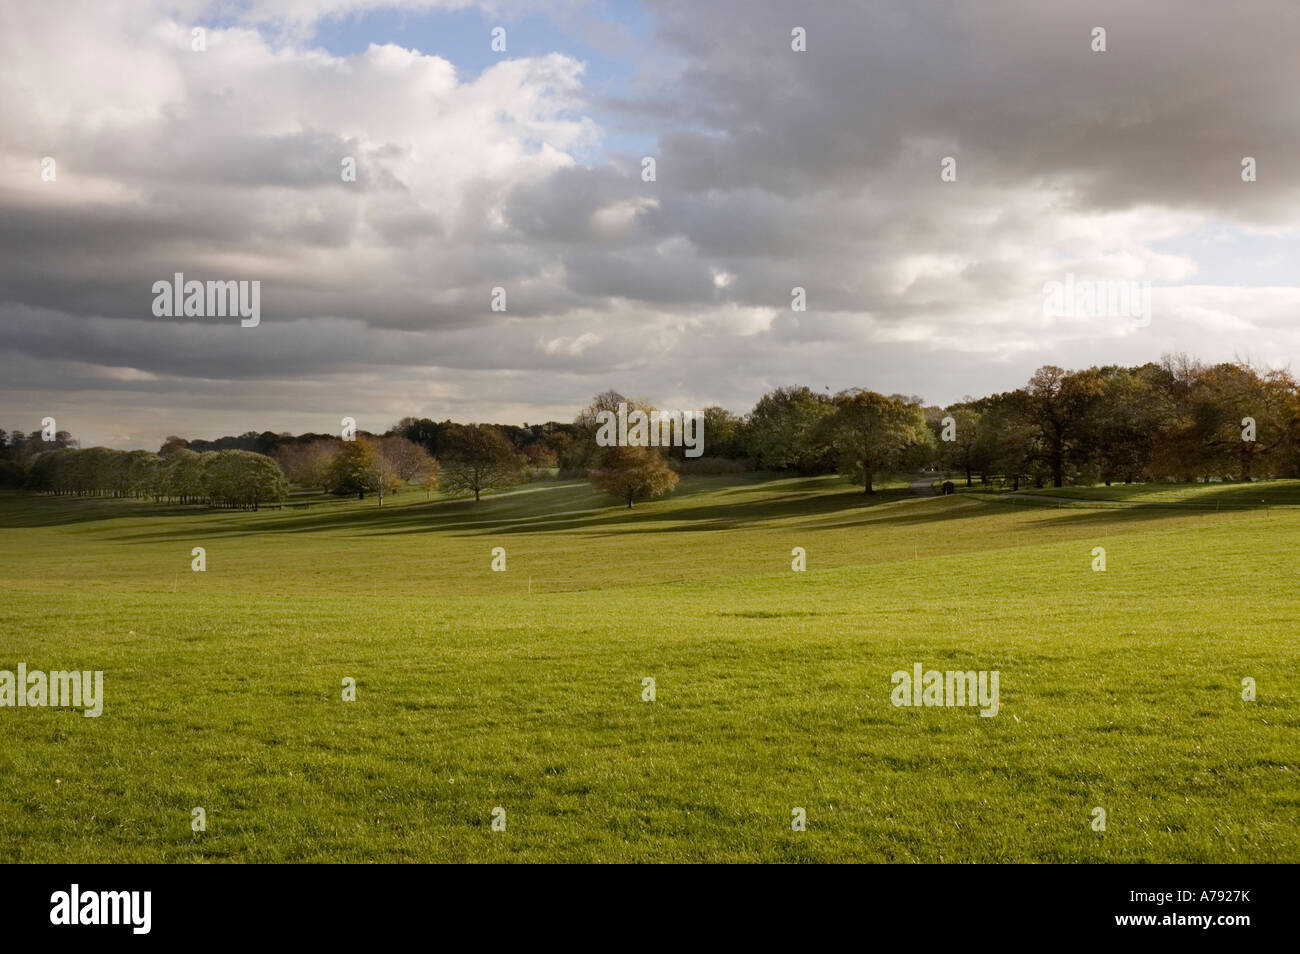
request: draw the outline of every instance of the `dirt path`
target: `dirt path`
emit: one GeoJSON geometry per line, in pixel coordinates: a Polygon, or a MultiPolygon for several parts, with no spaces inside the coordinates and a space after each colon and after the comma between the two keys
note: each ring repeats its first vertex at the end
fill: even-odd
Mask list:
{"type": "Polygon", "coordinates": [[[932,475],[926,475],[918,477],[909,483],[909,493],[914,496],[928,497],[935,495],[932,486],[936,478],[932,475]]]}

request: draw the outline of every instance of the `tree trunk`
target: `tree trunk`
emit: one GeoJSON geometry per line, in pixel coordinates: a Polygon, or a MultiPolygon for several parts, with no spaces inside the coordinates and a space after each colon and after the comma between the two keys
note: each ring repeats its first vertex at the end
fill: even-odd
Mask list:
{"type": "Polygon", "coordinates": [[[969,489],[972,485],[972,471],[971,467],[967,466],[966,469],[966,485],[969,489]]]}

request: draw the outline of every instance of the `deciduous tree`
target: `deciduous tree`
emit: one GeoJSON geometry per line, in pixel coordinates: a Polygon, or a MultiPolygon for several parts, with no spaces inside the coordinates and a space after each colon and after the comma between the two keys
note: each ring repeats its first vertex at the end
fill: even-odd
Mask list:
{"type": "Polygon", "coordinates": [[[472,493],[476,501],[480,500],[483,491],[508,486],[519,481],[522,467],[520,455],[498,429],[490,425],[471,424],[452,428],[443,434],[442,486],[453,493],[472,493]]]}
{"type": "Polygon", "coordinates": [[[591,470],[589,476],[595,486],[627,502],[627,507],[632,508],[633,502],[663,495],[675,488],[679,478],[655,448],[636,446],[616,446],[605,449],[600,467],[591,470]]]}
{"type": "Polygon", "coordinates": [[[865,495],[873,493],[873,476],[883,471],[908,469],[920,463],[923,455],[932,445],[932,435],[926,424],[922,407],[895,396],[889,397],[863,389],[851,389],[835,395],[833,412],[820,427],[821,438],[838,456],[840,473],[862,483],[865,495]]]}

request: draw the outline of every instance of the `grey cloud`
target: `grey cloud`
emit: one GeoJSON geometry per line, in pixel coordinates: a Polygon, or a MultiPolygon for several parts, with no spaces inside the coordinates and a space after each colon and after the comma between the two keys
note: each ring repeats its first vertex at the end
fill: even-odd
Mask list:
{"type": "MultiPolygon", "coordinates": [[[[373,376],[417,396],[437,384],[429,404],[484,418],[492,409],[577,406],[603,387],[748,407],[764,388],[799,381],[835,389],[856,384],[947,399],[1017,385],[1038,362],[1146,360],[1178,348],[1231,358],[1232,341],[1186,322],[1155,325],[1143,337],[1044,325],[1034,313],[1036,289],[1068,268],[1183,281],[1195,263],[1152,251],[1155,240],[1209,220],[1241,226],[1292,224],[1300,207],[1300,130],[1291,100],[1300,82],[1300,6],[1279,0],[1218,4],[1181,2],[828,2],[803,6],[748,0],[649,0],[656,27],[626,97],[572,88],[571,62],[554,58],[468,86],[450,80],[450,65],[393,49],[330,64],[292,44],[274,54],[239,46],[247,67],[187,63],[154,111],[103,108],[92,89],[126,53],[105,49],[103,62],[66,62],[68,97],[33,116],[22,97],[0,97],[17,119],[0,133],[0,163],[31,171],[31,180],[0,179],[0,345],[13,369],[5,404],[47,392],[136,394],[139,406],[189,388],[244,411],[230,390],[274,393],[279,408],[351,387],[387,409],[373,376]],[[264,325],[253,330],[150,317],[151,284],[180,270],[192,278],[261,279],[264,325]],[[577,116],[598,106],[624,129],[657,136],[658,181],[641,182],[637,155],[586,165],[540,155],[532,141],[553,138],[551,157],[576,150],[577,116]],[[35,161],[48,150],[60,157],[59,183],[38,182],[35,161]],[[339,182],[340,156],[358,156],[359,182],[339,182]],[[1258,157],[1260,182],[1240,182],[1241,156],[1258,157]],[[958,157],[958,183],[939,182],[941,156],[958,157]],[[791,286],[807,288],[809,313],[789,312],[791,286]],[[491,287],[508,289],[507,315],[488,311],[491,287]],[[1087,49],[1092,26],[1107,26],[1109,52],[1087,49]],[[790,51],[790,27],[807,28],[809,53],[790,51]],[[93,122],[78,113],[78,98],[96,102],[93,122]]],[[[1276,306],[1255,289],[1205,309],[1251,324],[1276,306]]],[[[11,46],[6,75],[23,75],[24,57],[61,58],[57,39],[23,50],[11,46]]],[[[292,20],[348,6],[284,0],[279,14],[292,20]]],[[[581,4],[552,11],[574,23],[597,15],[581,4]]],[[[1300,347],[1286,329],[1270,331],[1269,347],[1300,347]]],[[[147,50],[160,76],[171,53],[147,50]]],[[[603,41],[625,50],[628,38],[617,30],[603,41]]]]}

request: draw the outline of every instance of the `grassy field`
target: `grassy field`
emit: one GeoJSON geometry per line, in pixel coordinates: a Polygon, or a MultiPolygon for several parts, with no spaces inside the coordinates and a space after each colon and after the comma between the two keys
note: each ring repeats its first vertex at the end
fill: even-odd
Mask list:
{"type": "Polygon", "coordinates": [[[195,511],[113,501],[0,497],[0,669],[103,669],[106,700],[99,719],[60,709],[0,709],[0,861],[637,861],[1170,862],[1300,861],[1300,590],[1294,584],[1300,525],[1300,481],[1181,490],[1108,488],[1133,506],[1055,506],[980,494],[918,499],[899,487],[869,498],[835,478],[685,477],[673,497],[626,510],[577,481],[544,481],[475,504],[404,494],[385,503],[344,501],[256,513],[195,511]],[[919,662],[933,669],[999,670],[1001,713],[982,719],[976,709],[893,707],[890,674],[919,662]],[[791,572],[791,548],[806,548],[807,572],[791,572]],[[206,548],[206,572],[190,571],[194,546],[206,548]],[[207,831],[190,831],[194,806],[206,809],[207,831]],[[492,548],[506,548],[506,572],[491,571],[492,548]],[[1258,700],[1242,701],[1242,678],[1257,680],[1258,700]],[[1107,572],[1092,571],[1093,547],[1105,547],[1107,572]],[[806,809],[807,831],[791,831],[793,808],[806,809]],[[356,702],[341,699],[343,677],[357,680],[356,702]],[[642,678],[656,679],[656,701],[642,702],[642,678]],[[1106,809],[1106,831],[1092,830],[1094,807],[1106,809]],[[496,806],[506,809],[506,831],[490,827],[496,806]]]}
{"type": "Polygon", "coordinates": [[[1144,484],[1030,489],[1023,492],[1027,495],[1070,498],[1090,502],[1111,502],[1135,505],[1176,504],[1180,506],[1213,509],[1289,507],[1300,505],[1300,481],[1266,481],[1247,483],[1144,484]]]}

